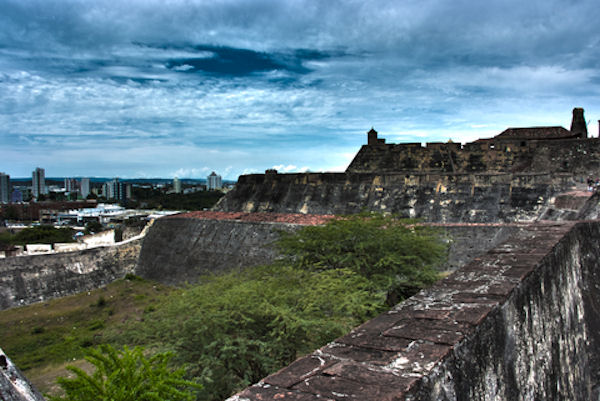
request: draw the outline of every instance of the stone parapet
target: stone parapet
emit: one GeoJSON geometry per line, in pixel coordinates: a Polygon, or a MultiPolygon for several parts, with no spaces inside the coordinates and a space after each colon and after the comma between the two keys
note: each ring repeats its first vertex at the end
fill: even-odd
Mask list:
{"type": "Polygon", "coordinates": [[[600,138],[538,139],[523,140],[519,139],[503,139],[499,138],[478,141],[462,146],[456,143],[430,143],[425,146],[411,143],[363,145],[346,171],[354,173],[369,173],[376,172],[381,174],[403,172],[458,173],[497,172],[563,172],[572,174],[583,175],[600,173],[600,138]]]}

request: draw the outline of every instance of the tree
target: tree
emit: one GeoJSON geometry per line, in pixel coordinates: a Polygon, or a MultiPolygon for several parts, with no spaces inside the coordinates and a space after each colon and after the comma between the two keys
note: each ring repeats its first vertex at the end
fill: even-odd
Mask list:
{"type": "Polygon", "coordinates": [[[75,241],[73,237],[75,231],[70,228],[58,228],[48,225],[43,225],[41,226],[27,228],[18,232],[11,239],[11,243],[18,245],[22,245],[36,243],[67,243],[75,241]]]}
{"type": "Polygon", "coordinates": [[[388,287],[388,304],[392,305],[412,295],[421,288],[430,285],[438,279],[438,273],[435,269],[445,258],[447,251],[447,244],[440,235],[437,229],[427,226],[415,224],[415,221],[369,212],[333,220],[322,226],[309,226],[295,233],[283,233],[277,245],[281,253],[285,255],[287,263],[301,269],[312,271],[321,271],[347,268],[383,287],[388,287]]]}
{"type": "Polygon", "coordinates": [[[94,373],[90,375],[81,369],[73,366],[68,366],[67,369],[74,373],[76,377],[70,378],[59,377],[58,382],[66,394],[58,397],[50,397],[50,401],[87,401],[91,400],[102,401],[160,401],[164,400],[179,401],[193,401],[195,397],[193,389],[199,389],[203,386],[183,379],[183,369],[169,370],[168,364],[171,354],[166,353],[158,354],[146,359],[141,346],[130,349],[126,347],[119,351],[109,345],[102,345],[96,349],[90,349],[85,359],[95,367],[94,373]]]}
{"type": "Polygon", "coordinates": [[[96,220],[91,220],[86,223],[85,228],[88,234],[94,234],[103,231],[104,227],[101,223],[96,220]]]}

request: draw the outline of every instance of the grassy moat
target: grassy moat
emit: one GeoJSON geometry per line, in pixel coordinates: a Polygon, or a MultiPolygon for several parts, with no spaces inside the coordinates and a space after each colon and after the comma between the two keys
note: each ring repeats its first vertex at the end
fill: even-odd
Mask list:
{"type": "Polygon", "coordinates": [[[67,373],[64,368],[68,364],[81,364],[85,348],[108,342],[119,345],[119,333],[126,328],[128,322],[143,320],[145,315],[161,298],[175,290],[165,286],[131,277],[117,281],[101,289],[0,312],[0,337],[2,341],[1,347],[42,393],[56,392],[56,377],[67,373]]]}
{"type": "Polygon", "coordinates": [[[0,336],[3,349],[43,393],[57,394],[56,377],[66,374],[65,367],[69,364],[89,369],[82,357],[86,349],[103,343],[117,347],[142,345],[148,353],[173,352],[173,367],[185,367],[186,377],[205,386],[198,395],[199,400],[221,400],[340,336],[418,290],[435,282],[439,276],[437,269],[446,255],[446,243],[435,228],[412,225],[402,220],[373,214],[334,220],[323,226],[309,227],[292,234],[283,234],[278,244],[282,259],[271,265],[249,268],[243,271],[203,277],[200,284],[178,288],[168,287],[131,276],[94,291],[0,312],[0,336]]]}

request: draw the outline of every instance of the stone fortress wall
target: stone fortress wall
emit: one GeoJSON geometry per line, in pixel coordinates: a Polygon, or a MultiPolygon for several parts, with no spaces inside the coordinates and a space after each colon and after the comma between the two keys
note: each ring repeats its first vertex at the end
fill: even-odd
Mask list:
{"type": "Polygon", "coordinates": [[[408,218],[418,218],[434,222],[505,222],[535,219],[555,196],[573,187],[576,183],[572,175],[563,173],[492,173],[468,174],[416,173],[328,173],[260,174],[241,176],[235,188],[215,206],[215,210],[230,211],[322,214],[351,214],[366,210],[395,213],[408,218]]]}
{"type": "Polygon", "coordinates": [[[378,172],[379,173],[400,172],[463,173],[502,172],[509,173],[518,173],[527,171],[564,172],[583,176],[600,171],[600,138],[590,138],[588,139],[525,140],[493,140],[462,145],[458,143],[428,143],[424,146],[418,143],[364,145],[348,167],[347,172],[358,173],[378,172]]]}
{"type": "Polygon", "coordinates": [[[290,232],[306,225],[321,224],[333,216],[312,217],[304,215],[224,213],[206,212],[193,212],[158,219],[144,240],[135,272],[140,276],[167,284],[174,285],[198,282],[202,274],[224,272],[251,266],[269,263],[277,257],[277,251],[272,245],[281,232],[290,232]]]}
{"type": "Polygon", "coordinates": [[[215,210],[230,211],[322,214],[351,214],[366,210],[396,213],[404,217],[418,218],[433,222],[492,222],[531,221],[539,217],[556,196],[584,182],[588,176],[600,177],[600,138],[588,138],[582,109],[575,108],[570,131],[560,127],[510,128],[494,138],[481,140],[463,145],[456,143],[431,143],[424,147],[419,144],[386,144],[373,129],[367,133],[369,143],[363,146],[344,173],[313,173],[279,174],[274,170],[267,170],[266,174],[254,174],[239,177],[236,187],[216,205],[215,210]]]}
{"type": "Polygon", "coordinates": [[[419,143],[386,144],[384,139],[378,138],[378,134],[373,128],[367,133],[368,143],[363,145],[347,169],[347,173],[387,173],[412,172],[449,174],[454,173],[518,173],[529,172],[566,173],[583,176],[600,173],[600,138],[588,138],[583,109],[574,108],[570,131],[560,127],[509,128],[493,138],[478,140],[464,145],[450,141],[446,143],[428,143],[424,146],[419,143]]]}
{"type": "Polygon", "coordinates": [[[98,288],[108,284],[115,280],[123,277],[128,273],[134,273],[141,247],[141,238],[118,245],[92,248],[84,250],[40,255],[18,256],[0,259],[0,310],[73,294],[98,288]]]}

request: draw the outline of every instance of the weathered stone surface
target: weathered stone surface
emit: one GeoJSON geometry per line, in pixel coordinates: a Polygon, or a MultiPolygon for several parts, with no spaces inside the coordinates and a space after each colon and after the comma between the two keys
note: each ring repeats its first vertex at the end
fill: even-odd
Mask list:
{"type": "Polygon", "coordinates": [[[4,352],[0,348],[0,399],[3,401],[44,401],[43,397],[38,391],[27,379],[17,367],[12,362],[4,352]]]}
{"type": "Polygon", "coordinates": [[[600,219],[600,192],[595,192],[586,202],[579,211],[576,220],[595,220],[600,219]]]}
{"type": "Polygon", "coordinates": [[[119,246],[101,247],[78,251],[43,255],[23,256],[0,259],[0,310],[8,308],[32,303],[99,288],[134,271],[140,251],[141,240],[135,240],[119,246]]]}
{"type": "Polygon", "coordinates": [[[318,225],[326,223],[329,220],[336,217],[332,215],[311,215],[295,213],[296,214],[270,213],[258,213],[236,212],[202,211],[193,211],[174,215],[167,217],[172,219],[185,218],[189,218],[205,220],[221,220],[225,221],[230,220],[245,222],[274,223],[282,223],[304,225],[318,225]]]}
{"type": "Polygon", "coordinates": [[[404,174],[394,173],[383,174],[367,173],[316,173],[253,175],[240,176],[235,188],[219,201],[215,210],[234,212],[263,212],[329,214],[351,214],[366,210],[396,213],[405,217],[413,217],[435,222],[488,222],[526,220],[533,220],[544,210],[548,201],[553,195],[571,188],[574,183],[571,174],[534,174],[429,174],[412,172],[404,174]]]}
{"type": "MultiPolygon", "coordinates": [[[[364,362],[376,365],[387,365],[396,359],[397,352],[375,349],[371,347],[357,347],[345,344],[332,342],[322,349],[323,355],[327,355],[337,359],[346,360],[350,360],[358,362],[364,362]]],[[[402,346],[402,348],[406,348],[408,344],[402,346]]]]}
{"type": "Polygon", "coordinates": [[[404,392],[415,382],[415,378],[394,376],[390,374],[385,375],[378,372],[371,371],[365,368],[361,369],[360,368],[352,372],[347,372],[343,371],[339,374],[331,375],[322,375],[314,376],[294,386],[295,390],[312,393],[321,397],[330,398],[337,400],[366,400],[370,399],[384,401],[399,401],[404,399],[404,392]]]}
{"type": "Polygon", "coordinates": [[[300,382],[323,371],[323,370],[338,362],[325,355],[310,355],[298,359],[284,369],[269,376],[262,381],[267,384],[282,387],[291,387],[300,382]]]}
{"type": "Polygon", "coordinates": [[[517,235],[522,229],[522,224],[487,224],[483,225],[465,224],[456,223],[458,224],[450,224],[440,225],[440,229],[444,232],[449,241],[449,250],[447,262],[445,264],[446,268],[452,271],[462,266],[508,239],[511,235],[517,235]]]}
{"type": "Polygon", "coordinates": [[[208,220],[191,217],[181,217],[179,218],[165,218],[157,220],[147,234],[143,242],[139,262],[136,268],[136,273],[145,278],[173,285],[196,282],[202,274],[219,272],[268,263],[277,256],[276,250],[270,245],[279,237],[279,232],[295,230],[302,226],[296,224],[227,220],[208,220]]]}
{"type": "Polygon", "coordinates": [[[268,401],[272,400],[301,401],[334,401],[334,398],[329,398],[321,397],[311,393],[281,388],[259,383],[258,385],[252,386],[235,396],[230,398],[231,401],[246,401],[253,400],[268,401]]]}

